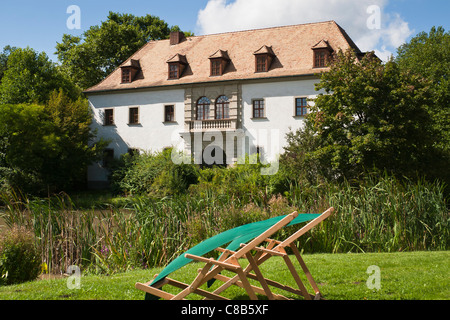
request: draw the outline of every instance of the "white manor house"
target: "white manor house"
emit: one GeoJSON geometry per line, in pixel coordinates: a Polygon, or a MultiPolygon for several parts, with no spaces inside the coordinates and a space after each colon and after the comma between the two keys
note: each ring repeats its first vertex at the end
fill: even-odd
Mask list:
{"type": "MultiPolygon", "coordinates": [[[[327,63],[332,53],[341,50],[353,49],[359,56],[363,54],[340,26],[334,21],[198,36],[185,38],[182,32],[173,32],[167,40],[150,41],[101,82],[85,91],[94,114],[93,129],[97,130],[97,136],[112,141],[104,153],[111,158],[130,152],[143,151],[155,152],[171,147],[192,156],[196,163],[233,164],[244,154],[260,153],[266,161],[273,161],[281,153],[286,143],[286,133],[301,128],[308,110],[308,100],[320,93],[314,90],[322,72],[327,72],[327,63]]],[[[108,184],[108,171],[102,162],[91,165],[88,169],[88,180],[91,187],[102,187],[108,184]]]]}

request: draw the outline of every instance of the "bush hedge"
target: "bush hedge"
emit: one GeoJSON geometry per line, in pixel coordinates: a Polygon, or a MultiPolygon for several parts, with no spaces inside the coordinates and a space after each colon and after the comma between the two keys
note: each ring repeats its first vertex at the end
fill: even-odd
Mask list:
{"type": "Polygon", "coordinates": [[[30,231],[22,227],[14,226],[12,229],[7,231],[0,235],[0,285],[3,284],[7,285],[19,283],[35,280],[38,276],[41,270],[41,259],[38,248],[36,247],[34,234],[30,231]]]}

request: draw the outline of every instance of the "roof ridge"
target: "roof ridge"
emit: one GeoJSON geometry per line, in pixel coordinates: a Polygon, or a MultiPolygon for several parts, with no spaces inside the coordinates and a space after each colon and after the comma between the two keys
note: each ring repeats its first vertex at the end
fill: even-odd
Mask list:
{"type": "Polygon", "coordinates": [[[361,53],[361,51],[360,49],[356,44],[350,37],[346,31],[335,21],[333,21],[336,26],[340,32],[339,32],[343,38],[350,46],[351,47],[356,50],[356,53],[361,53]]]}
{"type": "MultiPolygon", "coordinates": [[[[312,22],[308,23],[292,24],[280,26],[264,27],[252,29],[248,29],[242,30],[223,32],[213,33],[195,36],[189,37],[188,38],[206,37],[211,36],[229,34],[240,33],[254,31],[259,31],[271,29],[277,29],[293,27],[299,26],[310,25],[321,24],[330,23],[334,23],[338,24],[333,20],[325,20],[327,21],[312,22]]],[[[156,41],[160,41],[162,40],[158,40],[156,41]]]]}

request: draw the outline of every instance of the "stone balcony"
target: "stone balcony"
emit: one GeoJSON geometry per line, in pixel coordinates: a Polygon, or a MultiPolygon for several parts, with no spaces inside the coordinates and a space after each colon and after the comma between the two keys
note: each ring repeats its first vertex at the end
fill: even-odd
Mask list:
{"type": "Polygon", "coordinates": [[[207,120],[198,120],[186,121],[187,127],[189,130],[189,132],[193,132],[214,131],[229,131],[237,129],[237,119],[209,119],[207,120]]]}

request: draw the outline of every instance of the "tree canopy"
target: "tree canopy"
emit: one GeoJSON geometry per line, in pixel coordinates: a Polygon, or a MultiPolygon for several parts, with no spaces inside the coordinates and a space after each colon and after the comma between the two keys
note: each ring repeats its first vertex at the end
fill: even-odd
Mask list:
{"type": "Polygon", "coordinates": [[[445,32],[444,28],[440,27],[433,27],[429,33],[422,32],[398,49],[398,55],[396,59],[401,69],[413,75],[419,75],[432,82],[432,87],[433,103],[428,106],[428,110],[434,121],[434,126],[441,134],[438,144],[442,149],[450,150],[450,32],[445,32]]]}
{"type": "Polygon", "coordinates": [[[434,121],[428,110],[435,102],[433,98],[433,83],[418,75],[404,72],[394,60],[383,63],[372,54],[367,54],[360,62],[352,51],[338,53],[333,61],[329,72],[323,74],[315,89],[326,92],[317,97],[306,122],[306,127],[288,136],[289,145],[284,160],[302,172],[314,170],[313,176],[321,176],[331,180],[342,179],[350,180],[357,179],[368,171],[385,171],[398,177],[409,177],[426,176],[432,179],[442,176],[448,162],[436,146],[436,142],[439,138],[439,133],[434,125],[434,121]],[[307,169],[298,167],[299,164],[308,165],[307,169]]]}
{"type": "Polygon", "coordinates": [[[83,89],[93,86],[102,80],[139,49],[151,40],[156,40],[168,38],[171,31],[180,31],[178,26],[169,27],[169,25],[158,17],[147,14],[147,15],[140,17],[129,14],[122,14],[110,12],[106,21],[102,22],[100,26],[92,26],[80,37],[64,34],[61,42],[56,45],[56,53],[63,67],[74,83],[83,89]]]}
{"type": "Polygon", "coordinates": [[[46,105],[26,104],[0,104],[0,188],[15,188],[27,193],[35,194],[59,191],[67,191],[80,186],[85,182],[87,166],[99,156],[106,144],[103,140],[94,141],[95,134],[89,128],[92,120],[90,110],[86,100],[80,99],[73,101],[66,96],[62,91],[51,92],[49,101],[46,105]]]}
{"type": "Polygon", "coordinates": [[[0,103],[9,104],[34,103],[38,103],[42,104],[47,102],[52,91],[61,89],[74,100],[80,94],[80,90],[68,80],[60,70],[58,66],[49,59],[45,52],[40,53],[30,48],[13,48],[6,46],[4,51],[0,56],[0,71],[1,75],[0,92],[0,103]]]}

